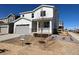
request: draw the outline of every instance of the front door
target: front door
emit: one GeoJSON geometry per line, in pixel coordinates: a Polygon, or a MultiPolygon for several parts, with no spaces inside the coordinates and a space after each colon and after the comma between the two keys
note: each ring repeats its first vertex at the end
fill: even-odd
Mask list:
{"type": "Polygon", "coordinates": [[[32,32],[37,32],[37,21],[32,21],[32,32]]]}

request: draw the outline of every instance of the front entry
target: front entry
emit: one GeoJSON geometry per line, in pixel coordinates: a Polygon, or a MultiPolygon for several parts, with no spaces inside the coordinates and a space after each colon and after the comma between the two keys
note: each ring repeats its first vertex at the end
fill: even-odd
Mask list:
{"type": "Polygon", "coordinates": [[[10,23],[9,26],[9,31],[7,31],[11,34],[13,34],[14,30],[14,23],[10,23]]]}
{"type": "Polygon", "coordinates": [[[37,32],[37,21],[32,21],[32,32],[37,32]]]}
{"type": "Polygon", "coordinates": [[[50,33],[50,22],[48,21],[39,21],[38,24],[38,33],[42,33],[45,34],[48,33],[46,34],[50,33]]]}

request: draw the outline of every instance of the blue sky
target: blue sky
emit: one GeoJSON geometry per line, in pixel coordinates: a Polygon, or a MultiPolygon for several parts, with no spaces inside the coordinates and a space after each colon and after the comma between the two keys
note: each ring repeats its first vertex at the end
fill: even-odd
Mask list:
{"type": "MultiPolygon", "coordinates": [[[[79,27],[79,5],[78,4],[55,4],[54,6],[56,6],[58,10],[59,13],[59,18],[60,20],[63,20],[65,28],[69,28],[70,29],[70,28],[73,28],[73,29],[77,27],[79,27]]],[[[0,4],[0,18],[3,18],[6,17],[8,14],[13,13],[18,15],[19,12],[30,11],[39,6],[40,4],[0,4]]],[[[52,4],[53,5],[53,4],[52,4]]]]}

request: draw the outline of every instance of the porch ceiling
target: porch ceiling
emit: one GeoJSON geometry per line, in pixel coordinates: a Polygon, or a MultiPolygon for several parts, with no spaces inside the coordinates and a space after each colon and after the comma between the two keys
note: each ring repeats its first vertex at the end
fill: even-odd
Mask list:
{"type": "Polygon", "coordinates": [[[41,21],[52,20],[52,18],[40,18],[36,19],[33,19],[33,21],[41,21]]]}

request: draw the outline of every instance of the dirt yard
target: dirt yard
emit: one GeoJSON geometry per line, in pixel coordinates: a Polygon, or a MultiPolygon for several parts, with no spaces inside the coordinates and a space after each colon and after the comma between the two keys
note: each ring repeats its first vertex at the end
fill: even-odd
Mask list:
{"type": "Polygon", "coordinates": [[[20,39],[23,39],[21,37],[13,39],[0,42],[0,49],[6,49],[8,50],[2,53],[0,53],[2,55],[79,55],[79,44],[74,42],[67,41],[59,39],[58,41],[59,36],[58,38],[52,38],[54,37],[50,38],[45,38],[47,39],[43,38],[28,36],[24,36],[25,41],[24,39],[23,43],[20,39]]]}

